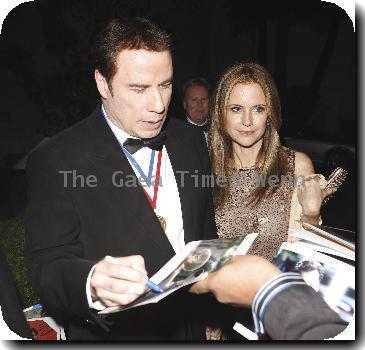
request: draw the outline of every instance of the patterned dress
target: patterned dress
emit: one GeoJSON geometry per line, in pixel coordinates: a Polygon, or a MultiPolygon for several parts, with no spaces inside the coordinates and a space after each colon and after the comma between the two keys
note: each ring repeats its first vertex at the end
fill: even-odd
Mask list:
{"type": "Polygon", "coordinates": [[[283,147],[283,151],[287,154],[287,172],[284,177],[290,181],[283,181],[274,193],[260,201],[256,206],[248,205],[250,193],[260,182],[256,168],[244,169],[231,169],[230,175],[232,180],[228,195],[228,199],[220,209],[216,210],[215,215],[219,238],[228,238],[238,236],[244,233],[258,233],[258,236],[252,245],[247,254],[259,255],[271,261],[276,254],[281,244],[287,240],[288,235],[289,221],[292,197],[294,188],[295,152],[283,147]]]}

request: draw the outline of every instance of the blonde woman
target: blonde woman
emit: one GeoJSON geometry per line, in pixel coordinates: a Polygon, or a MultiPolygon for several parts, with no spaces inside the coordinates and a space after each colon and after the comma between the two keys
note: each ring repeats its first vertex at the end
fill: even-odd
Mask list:
{"type": "MultiPolygon", "coordinates": [[[[297,179],[314,173],[312,162],[304,153],[294,151],[281,146],[278,133],[281,125],[281,110],[279,96],[274,82],[268,71],[262,66],[252,63],[238,63],[228,68],[220,78],[212,100],[211,111],[211,127],[209,133],[209,147],[212,161],[213,171],[218,180],[218,185],[214,189],[215,214],[219,237],[233,237],[246,232],[256,232],[260,234],[248,253],[260,255],[271,261],[282,242],[287,241],[290,215],[294,189],[297,183],[297,179]]],[[[320,186],[319,177],[308,178],[296,189],[294,201],[298,201],[301,207],[301,220],[316,224],[319,224],[320,210],[323,199],[336,190],[332,189],[325,191],[320,186]]]]}

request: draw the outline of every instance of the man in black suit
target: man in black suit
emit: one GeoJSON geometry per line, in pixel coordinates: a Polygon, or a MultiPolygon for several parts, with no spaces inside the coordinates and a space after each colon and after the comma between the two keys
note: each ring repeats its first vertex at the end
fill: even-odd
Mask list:
{"type": "Polygon", "coordinates": [[[276,267],[265,259],[257,256],[238,256],[232,258],[229,263],[215,273],[211,273],[206,279],[193,285],[189,291],[198,294],[203,294],[209,292],[213,293],[219,302],[226,304],[232,304],[244,307],[252,306],[252,313],[254,317],[256,332],[274,340],[320,340],[333,338],[345,329],[346,325],[324,300],[322,296],[306,283],[298,273],[283,273],[276,267]]]}
{"type": "Polygon", "coordinates": [[[210,175],[210,164],[203,135],[196,129],[167,116],[172,89],[173,68],[171,54],[171,40],[168,34],[146,19],[112,20],[97,38],[94,51],[95,65],[95,78],[102,102],[89,117],[54,137],[33,153],[27,167],[28,199],[26,214],[26,254],[32,282],[50,316],[59,316],[65,320],[68,339],[177,340],[204,340],[205,333],[203,316],[194,305],[196,297],[182,290],[154,305],[145,306],[108,316],[105,321],[96,312],[108,306],[129,304],[145,291],[147,278],[156,272],[191,240],[217,238],[210,189],[197,184],[198,176],[210,175]],[[114,263],[104,259],[107,255],[115,257],[114,263]]]}

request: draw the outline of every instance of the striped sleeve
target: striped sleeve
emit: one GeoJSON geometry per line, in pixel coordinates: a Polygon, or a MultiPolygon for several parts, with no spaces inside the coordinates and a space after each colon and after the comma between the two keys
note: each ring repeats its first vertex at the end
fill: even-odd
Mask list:
{"type": "Polygon", "coordinates": [[[252,312],[255,325],[255,332],[258,334],[265,334],[263,322],[266,309],[270,302],[280,293],[286,289],[298,285],[304,285],[306,284],[300,274],[297,273],[287,272],[275,276],[268,280],[260,289],[257,293],[253,301],[252,306],[252,312]]]}

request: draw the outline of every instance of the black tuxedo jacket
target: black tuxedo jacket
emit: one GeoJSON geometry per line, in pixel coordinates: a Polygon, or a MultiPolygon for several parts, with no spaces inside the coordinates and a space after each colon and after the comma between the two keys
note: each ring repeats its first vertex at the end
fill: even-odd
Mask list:
{"type": "MultiPolygon", "coordinates": [[[[93,265],[106,255],[119,256],[140,255],[144,257],[147,271],[150,277],[175,254],[141,187],[130,185],[131,181],[119,187],[122,179],[127,180],[136,176],[114,135],[101,114],[99,106],[90,116],[74,126],[57,135],[32,154],[27,166],[28,202],[26,212],[26,255],[32,284],[41,297],[41,301],[51,314],[67,319],[69,339],[175,340],[203,339],[204,335],[203,316],[194,305],[195,297],[183,291],[174,294],[155,305],[141,307],[113,315],[106,318],[113,323],[106,332],[95,311],[89,309],[86,296],[86,279],[93,265]],[[89,175],[89,186],[85,180],[89,175]],[[113,184],[113,174],[117,184],[113,184]]],[[[216,238],[216,232],[210,187],[195,186],[196,172],[201,175],[210,175],[210,162],[203,133],[170,117],[165,124],[167,139],[165,144],[175,173],[181,202],[185,239],[185,243],[194,240],[216,238]]]]}

